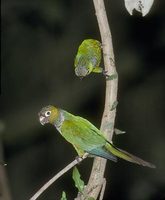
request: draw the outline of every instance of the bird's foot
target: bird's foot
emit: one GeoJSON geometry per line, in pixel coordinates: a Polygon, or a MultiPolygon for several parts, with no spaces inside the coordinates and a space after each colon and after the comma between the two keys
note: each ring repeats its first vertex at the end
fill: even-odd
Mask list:
{"type": "Polygon", "coordinates": [[[78,164],[84,159],[80,156],[76,156],[76,158],[75,158],[78,164]]]}
{"type": "Polygon", "coordinates": [[[106,78],[107,80],[109,76],[107,73],[107,72],[109,72],[103,69],[102,72],[102,73],[106,78]]]}
{"type": "Polygon", "coordinates": [[[109,72],[103,69],[102,72],[103,75],[106,76],[107,76],[107,72],[109,72]]]}
{"type": "Polygon", "coordinates": [[[76,156],[76,158],[74,158],[78,161],[76,162],[79,163],[83,160],[88,157],[89,154],[87,153],[85,153],[81,156],[76,156]]]}

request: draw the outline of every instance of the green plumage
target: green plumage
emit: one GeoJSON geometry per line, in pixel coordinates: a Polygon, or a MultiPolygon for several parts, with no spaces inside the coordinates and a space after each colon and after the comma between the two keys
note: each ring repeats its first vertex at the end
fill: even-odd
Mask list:
{"type": "Polygon", "coordinates": [[[92,39],[85,39],[81,44],[78,49],[78,51],[76,55],[74,64],[75,68],[75,73],[78,77],[82,78],[88,75],[92,72],[99,73],[104,73],[104,72],[103,68],[100,67],[101,57],[101,44],[99,41],[92,39]]]}
{"type": "Polygon", "coordinates": [[[118,157],[123,159],[140,165],[149,167],[153,168],[155,167],[154,165],[139,158],[127,152],[116,147],[111,143],[104,137],[103,133],[87,120],[81,117],[73,115],[68,112],[61,109],[59,109],[53,106],[47,106],[40,111],[39,116],[39,117],[41,124],[49,123],[53,124],[65,139],[74,146],[79,156],[83,156],[85,152],[90,153],[88,154],[99,156],[116,162],[118,157]]]}

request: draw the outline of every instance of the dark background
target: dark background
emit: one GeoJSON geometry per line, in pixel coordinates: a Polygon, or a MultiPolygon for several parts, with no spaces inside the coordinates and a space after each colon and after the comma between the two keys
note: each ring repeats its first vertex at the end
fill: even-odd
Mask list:
{"type": "MultiPolygon", "coordinates": [[[[78,45],[86,38],[94,38],[100,40],[100,36],[92,0],[77,1],[73,0],[2,0],[1,10],[2,20],[2,41],[1,48],[2,66],[0,127],[1,145],[1,157],[7,164],[6,171],[12,199],[19,200],[25,200],[29,198],[51,177],[75,158],[76,153],[72,146],[66,142],[52,126],[43,126],[39,123],[37,114],[43,106],[53,104],[77,115],[84,116],[99,128],[104,105],[105,78],[99,74],[93,74],[81,81],[74,75],[73,64],[78,45]]],[[[155,1],[150,13],[144,19],[136,11],[134,16],[130,16],[124,6],[124,0],[117,1],[107,0],[105,3],[113,38],[113,42],[116,60],[116,64],[119,75],[119,85],[118,98],[119,104],[117,110],[116,127],[126,131],[125,135],[114,136],[113,140],[116,145],[145,159],[152,162],[157,166],[156,170],[137,166],[121,160],[116,163],[108,162],[106,170],[107,185],[104,199],[137,200],[165,200],[165,121],[164,117],[165,109],[165,71],[164,58],[165,36],[164,1],[155,1]]],[[[69,199],[73,199],[77,193],[72,180],[70,171],[48,189],[39,199],[44,200],[53,200],[60,199],[61,194],[64,189],[69,199]]],[[[93,159],[88,158],[79,167],[83,179],[87,182],[93,159]]]]}

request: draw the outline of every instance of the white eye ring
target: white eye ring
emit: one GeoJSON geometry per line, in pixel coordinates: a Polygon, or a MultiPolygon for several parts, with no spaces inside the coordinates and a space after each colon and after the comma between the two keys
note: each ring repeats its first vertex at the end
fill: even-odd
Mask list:
{"type": "Polygon", "coordinates": [[[46,117],[49,117],[51,113],[51,111],[46,111],[45,114],[46,117]]]}

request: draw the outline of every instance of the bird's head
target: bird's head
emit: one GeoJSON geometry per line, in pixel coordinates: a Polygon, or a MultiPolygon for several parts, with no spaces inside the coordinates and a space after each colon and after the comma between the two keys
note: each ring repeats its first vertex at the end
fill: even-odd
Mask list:
{"type": "Polygon", "coordinates": [[[81,79],[82,79],[90,73],[90,72],[85,66],[81,66],[81,65],[75,68],[75,74],[81,79]]]}
{"type": "Polygon", "coordinates": [[[59,109],[53,106],[49,105],[50,106],[47,106],[41,109],[41,110],[38,114],[40,123],[43,125],[49,123],[53,124],[58,117],[59,115],[59,109]]]}

